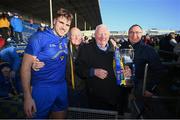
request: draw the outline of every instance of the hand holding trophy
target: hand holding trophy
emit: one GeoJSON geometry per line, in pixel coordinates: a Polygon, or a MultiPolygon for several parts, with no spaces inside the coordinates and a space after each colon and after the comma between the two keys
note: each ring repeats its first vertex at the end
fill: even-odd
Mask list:
{"type": "Polygon", "coordinates": [[[133,82],[132,78],[133,79],[132,77],[134,76],[135,69],[135,65],[133,64],[134,54],[134,49],[130,48],[125,48],[127,49],[120,49],[120,53],[122,61],[122,63],[124,67],[124,79],[125,83],[124,83],[126,87],[130,87],[133,86],[133,82]],[[130,72],[132,74],[127,74],[130,72]]]}
{"type": "Polygon", "coordinates": [[[115,56],[114,54],[115,62],[115,73],[116,77],[117,85],[121,85],[127,87],[132,87],[133,85],[133,80],[132,80],[135,75],[135,66],[133,62],[134,56],[134,50],[131,45],[130,48],[122,49],[118,48],[120,47],[116,45],[115,48],[115,56]]]}

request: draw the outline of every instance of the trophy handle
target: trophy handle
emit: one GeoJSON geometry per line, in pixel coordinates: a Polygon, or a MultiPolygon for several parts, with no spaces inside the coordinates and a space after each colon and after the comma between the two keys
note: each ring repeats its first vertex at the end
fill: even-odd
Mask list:
{"type": "Polygon", "coordinates": [[[134,60],[134,49],[132,49],[132,60],[134,60]]]}

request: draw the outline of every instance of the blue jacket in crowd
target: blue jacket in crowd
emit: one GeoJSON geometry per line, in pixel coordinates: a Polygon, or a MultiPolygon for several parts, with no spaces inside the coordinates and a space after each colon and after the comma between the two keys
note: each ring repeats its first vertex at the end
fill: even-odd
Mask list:
{"type": "Polygon", "coordinates": [[[13,27],[13,31],[16,32],[22,32],[23,30],[23,23],[22,19],[18,18],[20,17],[15,16],[11,18],[10,22],[12,27],[13,27]]]}
{"type": "Polygon", "coordinates": [[[8,62],[10,65],[13,71],[18,71],[20,67],[20,58],[16,51],[16,48],[12,46],[8,46],[4,47],[2,50],[1,48],[0,55],[0,59],[4,62],[8,62]]]}

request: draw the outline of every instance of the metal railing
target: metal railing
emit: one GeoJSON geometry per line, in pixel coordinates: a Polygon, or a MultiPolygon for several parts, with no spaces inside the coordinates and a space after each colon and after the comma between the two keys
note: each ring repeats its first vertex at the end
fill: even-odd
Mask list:
{"type": "MultiPolygon", "coordinates": [[[[144,72],[144,76],[142,90],[142,99],[145,99],[142,101],[146,101],[146,104],[150,104],[148,102],[152,101],[151,102],[151,103],[154,102],[158,102],[163,103],[163,101],[168,101],[169,103],[172,102],[176,101],[176,103],[172,103],[177,105],[175,107],[177,108],[174,108],[175,110],[175,116],[168,116],[170,117],[177,118],[180,116],[178,115],[180,112],[180,97],[178,96],[160,96],[154,95],[150,97],[144,97],[144,93],[146,89],[147,80],[148,72],[147,74],[148,68],[148,64],[146,64],[145,67],[144,72]]],[[[144,110],[147,108],[144,109],[143,107],[143,111],[142,108],[140,111],[138,104],[136,102],[136,98],[134,98],[133,100],[132,98],[132,102],[134,109],[135,107],[136,112],[136,116],[134,117],[138,118],[143,119],[146,117],[144,116],[143,115],[144,112],[149,112],[144,110]]],[[[151,107],[153,106],[148,105],[151,107]]],[[[158,108],[158,103],[157,106],[158,108]]],[[[163,111],[158,111],[161,112],[163,111]]],[[[152,117],[154,116],[149,116],[152,117]]],[[[143,106],[145,107],[147,106],[143,106]]],[[[159,115],[158,117],[160,117],[159,115]]]]}

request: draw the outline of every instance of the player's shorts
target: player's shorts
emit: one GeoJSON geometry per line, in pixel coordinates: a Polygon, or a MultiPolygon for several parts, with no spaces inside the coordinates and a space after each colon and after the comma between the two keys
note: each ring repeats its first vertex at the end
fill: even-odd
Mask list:
{"type": "Polygon", "coordinates": [[[33,116],[33,118],[48,118],[50,112],[54,112],[63,111],[67,109],[68,105],[67,89],[67,85],[66,82],[63,83],[51,86],[38,86],[40,85],[33,86],[32,91],[32,96],[35,102],[36,106],[36,112],[33,116]]]}

